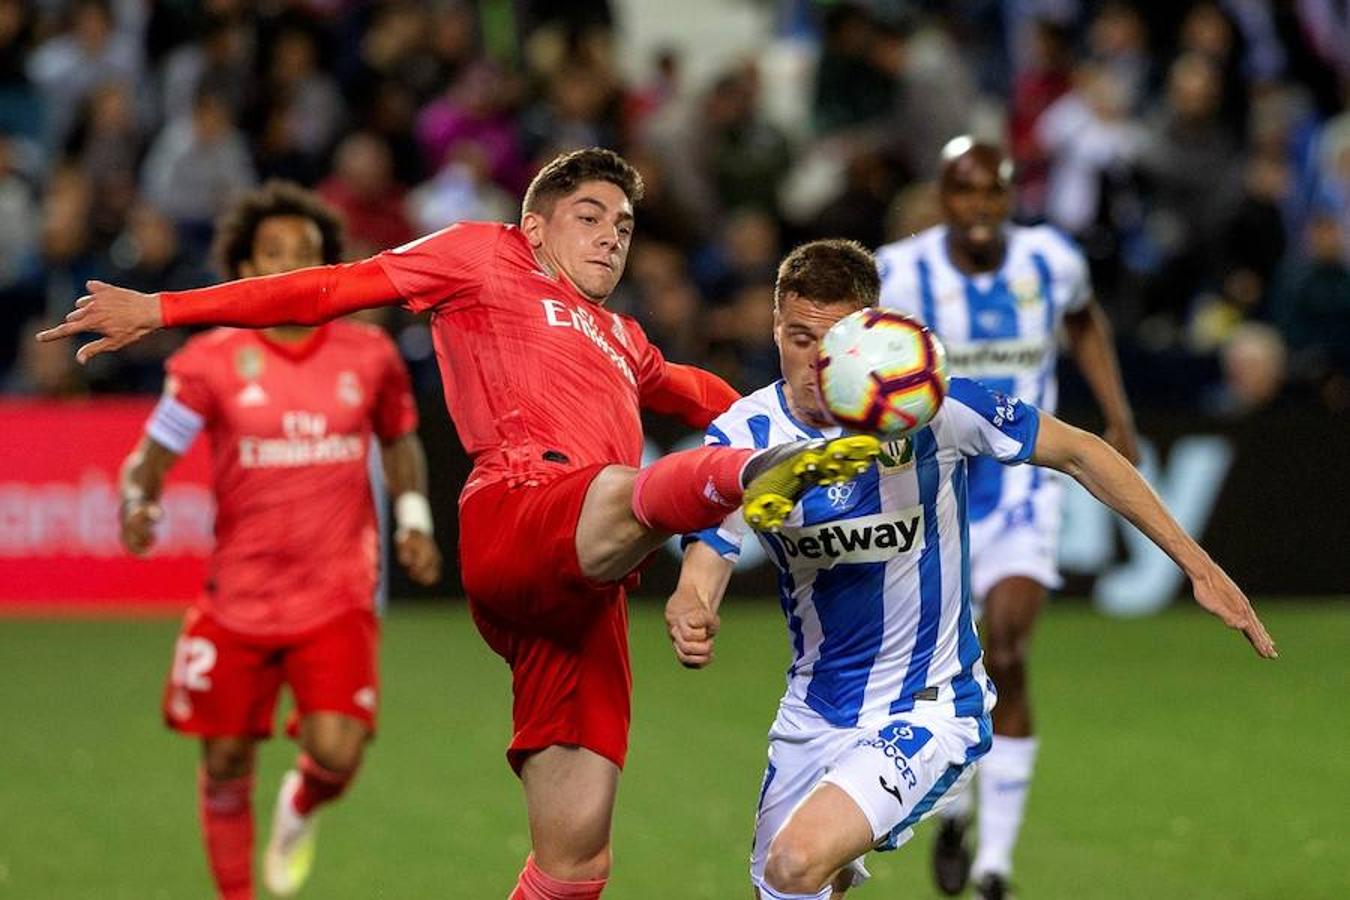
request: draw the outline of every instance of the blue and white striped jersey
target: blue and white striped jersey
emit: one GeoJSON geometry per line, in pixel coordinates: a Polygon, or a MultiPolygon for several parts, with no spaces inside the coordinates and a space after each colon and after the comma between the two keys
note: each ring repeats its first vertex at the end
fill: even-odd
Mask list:
{"type": "MultiPolygon", "coordinates": [[[[1056,407],[1057,330],[1065,314],[1083,309],[1092,297],[1087,265],[1081,251],[1064,235],[1050,226],[1005,226],[1007,250],[1003,266],[996,272],[967,276],[951,264],[946,247],[947,227],[943,224],[877,250],[877,259],[882,278],[881,305],[919,318],[943,340],[953,374],[978,380],[998,392],[1013,396],[1053,413],[1056,407]]],[[[978,522],[997,509],[1010,510],[1023,505],[1045,476],[1036,468],[1014,472],[987,460],[973,462],[970,469],[970,516],[978,522]]]]}
{"type": "MultiPolygon", "coordinates": [[[[961,716],[980,715],[993,706],[992,687],[986,678],[972,614],[969,581],[966,458],[987,456],[1013,464],[1026,461],[1034,448],[1039,419],[1034,408],[960,377],[952,379],[949,396],[931,423],[908,438],[888,443],[879,465],[845,485],[809,488],[779,533],[757,535],[779,571],[780,598],[790,633],[793,655],[784,704],[804,704],[833,725],[845,727],[910,710],[926,692],[961,716]]],[[[741,399],[708,428],[706,443],[761,448],[809,437],[838,435],[838,428],[820,432],[792,416],[781,381],[741,399]]],[[[720,527],[696,535],[728,559],[737,557],[746,530],[737,512],[720,527]]]]}

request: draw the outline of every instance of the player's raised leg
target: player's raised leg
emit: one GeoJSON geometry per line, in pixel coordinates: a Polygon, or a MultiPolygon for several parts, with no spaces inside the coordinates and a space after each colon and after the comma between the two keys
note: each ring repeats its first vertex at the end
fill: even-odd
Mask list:
{"type": "Polygon", "coordinates": [[[983,632],[986,670],[998,689],[998,703],[993,713],[993,747],[979,765],[980,776],[977,854],[970,873],[979,897],[1007,897],[1012,870],[1013,852],[1022,823],[1037,748],[1027,681],[1027,656],[1035,621],[1046,599],[1046,588],[1034,579],[1020,575],[1001,579],[986,593],[983,632]]]}
{"type": "Polygon", "coordinates": [[[254,784],[255,742],[251,737],[209,737],[202,740],[202,761],[198,779],[199,813],[208,865],[221,900],[251,900],[254,896],[252,880],[252,860],[254,829],[251,798],[254,784]]]}
{"type": "Polygon", "coordinates": [[[879,441],[869,435],[854,435],[828,440],[807,440],[759,451],[719,447],[703,447],[671,454],[640,470],[612,465],[598,474],[589,488],[577,526],[577,552],[583,574],[600,581],[621,579],[673,534],[694,532],[717,524],[743,503],[747,520],[755,529],[772,530],[780,526],[806,487],[849,480],[869,468],[880,451],[879,441]]]}

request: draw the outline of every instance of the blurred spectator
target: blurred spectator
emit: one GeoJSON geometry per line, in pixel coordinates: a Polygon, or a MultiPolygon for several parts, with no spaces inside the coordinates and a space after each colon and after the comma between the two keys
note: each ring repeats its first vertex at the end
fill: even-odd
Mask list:
{"type": "Polygon", "coordinates": [[[1223,381],[1217,396],[1211,398],[1210,411],[1218,416],[1239,417],[1255,413],[1270,406],[1281,394],[1286,382],[1287,351],[1278,331],[1267,325],[1253,322],[1241,325],[1232,335],[1221,354],[1223,381]]]}
{"type": "Polygon", "coordinates": [[[130,86],[116,81],[94,88],[88,99],[85,112],[76,125],[68,142],[67,155],[81,167],[90,181],[92,192],[91,227],[97,243],[106,244],[121,229],[137,192],[137,170],[142,149],[142,138],[137,120],[130,86]]]}
{"type": "Polygon", "coordinates": [[[562,67],[545,78],[545,97],[525,110],[521,117],[523,152],[532,165],[541,165],[559,153],[588,146],[619,146],[622,103],[621,94],[609,73],[599,66],[574,64],[562,67]]]}
{"type": "Polygon", "coordinates": [[[1139,12],[1132,4],[1110,0],[1104,4],[1090,24],[1087,37],[1088,50],[1087,57],[1110,84],[1116,96],[1112,105],[1123,114],[1133,113],[1140,107],[1155,81],[1155,63],[1150,53],[1147,28],[1139,12]]]}
{"type": "Polygon", "coordinates": [[[1241,184],[1240,150],[1219,116],[1222,93],[1219,71],[1207,57],[1189,53],[1178,58],[1170,70],[1164,103],[1153,113],[1138,165],[1151,198],[1148,233],[1162,260],[1146,297],[1145,310],[1180,314],[1206,280],[1219,249],[1216,244],[1227,220],[1239,203],[1241,184]]]}
{"type": "Polygon", "coordinates": [[[759,106],[759,79],[755,66],[747,63],[717,80],[704,99],[701,145],[704,172],[712,186],[720,208],[724,210],[748,207],[768,211],[776,210],[778,186],[791,164],[790,150],[786,137],[778,128],[763,118],[759,106]]]}
{"type": "Polygon", "coordinates": [[[499,71],[486,63],[478,62],[466,67],[443,95],[423,108],[417,118],[415,129],[427,169],[434,172],[445,162],[449,149],[463,142],[473,143],[481,149],[493,180],[510,192],[518,192],[525,183],[525,169],[516,124],[510,115],[508,87],[499,71]]]}
{"type": "Polygon", "coordinates": [[[1128,181],[1146,139],[1143,127],[1129,116],[1131,93],[1106,64],[1088,63],[1076,69],[1074,89],[1049,107],[1039,121],[1037,137],[1050,156],[1050,163],[1045,206],[1048,220],[1081,239],[1108,214],[1103,201],[1113,187],[1128,181]]]}
{"type": "Polygon", "coordinates": [[[517,217],[520,202],[491,180],[488,162],[480,146],[473,143],[465,142],[451,148],[446,162],[437,173],[409,193],[407,204],[414,231],[421,234],[438,230],[458,221],[514,221],[517,217]]]}
{"type": "Polygon", "coordinates": [[[212,283],[215,279],[185,251],[172,221],[150,204],[141,202],[133,208],[127,218],[126,227],[109,248],[110,280],[131,289],[150,293],[166,290],[184,290],[212,283]]]}
{"type": "Polygon", "coordinates": [[[1314,216],[1307,225],[1304,251],[1282,264],[1274,279],[1270,303],[1272,317],[1295,355],[1295,367],[1300,377],[1326,387],[1329,383],[1343,396],[1345,380],[1350,379],[1350,263],[1344,249],[1345,236],[1337,218],[1323,211],[1314,216]]]}
{"type": "Polygon", "coordinates": [[[1010,153],[1015,165],[1017,203],[1022,216],[1033,219],[1043,214],[1050,157],[1037,131],[1041,115],[1072,88],[1072,36],[1068,29],[1053,21],[1041,20],[1034,23],[1028,65],[1015,75],[1009,113],[1010,153]]]}
{"type": "Polygon", "coordinates": [[[860,4],[845,2],[830,7],[825,14],[823,26],[823,44],[817,72],[813,116],[816,129],[824,134],[876,123],[889,115],[894,107],[896,89],[893,72],[885,66],[884,55],[897,36],[893,29],[883,29],[881,23],[860,4]]]}
{"type": "Polygon", "coordinates": [[[32,140],[40,139],[43,110],[36,92],[25,71],[27,57],[32,37],[32,9],[25,0],[0,0],[0,135],[20,135],[32,140]]]}
{"type": "Polygon", "coordinates": [[[942,217],[936,181],[925,181],[910,185],[897,192],[886,214],[886,235],[883,243],[890,243],[916,234],[941,223],[942,217]]]}
{"type": "Polygon", "coordinates": [[[33,52],[28,61],[27,74],[40,91],[43,101],[48,147],[61,147],[74,124],[81,105],[95,87],[110,82],[122,82],[139,88],[143,62],[142,50],[135,35],[118,29],[109,0],[74,0],[67,12],[68,25],[64,32],[47,40],[33,52]]]}
{"type": "Polygon", "coordinates": [[[256,48],[256,35],[241,19],[214,17],[206,21],[200,40],[186,42],[170,53],[163,63],[161,78],[162,114],[166,120],[175,120],[190,116],[194,99],[204,87],[225,98],[237,117],[254,101],[252,73],[256,48]]]}
{"type": "Polygon", "coordinates": [[[278,129],[278,140],[304,169],[291,173],[305,183],[311,183],[319,178],[323,156],[334,141],[344,116],[345,106],[335,80],[319,66],[319,47],[316,37],[306,29],[290,28],[282,32],[271,47],[263,99],[270,128],[278,129]]]}
{"type": "Polygon", "coordinates": [[[191,116],[168,123],[152,146],[143,166],[142,176],[146,197],[179,225],[192,231],[199,244],[206,245],[213,218],[223,210],[233,194],[252,185],[256,180],[247,145],[236,125],[227,100],[211,89],[204,88],[198,93],[191,116]]]}
{"type": "Polygon", "coordinates": [[[736,211],[729,216],[719,240],[706,247],[697,258],[694,275],[709,303],[718,308],[734,301],[735,295],[745,287],[773,281],[782,252],[779,228],[774,218],[761,210],[747,208],[736,211]]]}
{"type": "Polygon", "coordinates": [[[98,275],[98,260],[93,250],[90,227],[90,213],[92,205],[92,187],[86,175],[77,167],[63,164],[54,171],[48,183],[41,216],[42,263],[47,273],[45,284],[45,309],[50,315],[65,314],[75,298],[82,294],[85,281],[98,275]]]}
{"type": "MultiPolygon", "coordinates": [[[[4,393],[40,398],[67,398],[87,393],[79,366],[75,359],[75,348],[67,342],[40,343],[34,340],[20,341],[18,361],[0,384],[4,393]]],[[[60,319],[44,319],[37,318],[24,321],[21,331],[29,335],[56,325],[60,319]]]]}
{"type": "Polygon", "coordinates": [[[696,361],[706,358],[707,349],[700,294],[689,277],[684,256],[678,247],[648,239],[635,247],[626,275],[630,282],[630,292],[636,295],[629,304],[632,312],[642,324],[649,338],[661,347],[667,358],[677,361],[696,361]]]}
{"type": "Polygon", "coordinates": [[[354,258],[362,258],[384,249],[404,244],[416,235],[405,211],[406,189],[394,180],[391,153],[382,139],[368,133],[358,132],[343,139],[335,154],[333,173],[319,185],[318,192],[323,199],[338,210],[344,217],[348,252],[354,258]]]}
{"type": "Polygon", "coordinates": [[[38,245],[39,231],[38,207],[32,184],[16,170],[11,140],[0,136],[0,295],[23,278],[31,277],[38,245]]]}
{"type": "Polygon", "coordinates": [[[885,241],[887,212],[896,187],[896,175],[879,150],[858,152],[848,160],[843,192],[819,212],[807,229],[806,238],[846,238],[855,240],[867,247],[878,247],[885,241]]]}
{"type": "MultiPolygon", "coordinates": [[[[907,36],[897,29],[882,29],[875,39],[874,64],[895,80],[894,104],[885,133],[890,143],[889,154],[904,176],[935,179],[941,149],[951,138],[960,134],[986,130],[980,120],[982,109],[972,68],[944,28],[934,25],[917,28],[907,36]]],[[[1000,128],[1002,111],[998,113],[1000,128]]]]}
{"type": "Polygon", "coordinates": [[[770,281],[750,282],[737,290],[727,305],[709,316],[713,347],[714,368],[742,392],[748,392],[777,380],[780,376],[778,351],[772,337],[774,316],[774,283],[770,281]]]}
{"type": "Polygon", "coordinates": [[[1346,240],[1345,254],[1350,259],[1350,105],[1345,112],[1326,123],[1315,146],[1316,170],[1314,174],[1314,189],[1317,200],[1332,215],[1338,219],[1343,236],[1346,240]]]}

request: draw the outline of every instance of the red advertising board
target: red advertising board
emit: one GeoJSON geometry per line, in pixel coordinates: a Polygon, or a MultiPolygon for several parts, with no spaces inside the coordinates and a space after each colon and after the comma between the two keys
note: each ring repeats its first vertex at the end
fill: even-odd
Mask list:
{"type": "Polygon", "coordinates": [[[126,454],[137,443],[154,399],[100,399],[62,402],[4,399],[0,407],[0,608],[74,609],[94,604],[180,606],[200,592],[212,539],[213,506],[209,485],[209,457],[202,441],[171,472],[163,497],[164,515],[156,548],[146,559],[128,555],[118,542],[118,470],[126,454]]]}

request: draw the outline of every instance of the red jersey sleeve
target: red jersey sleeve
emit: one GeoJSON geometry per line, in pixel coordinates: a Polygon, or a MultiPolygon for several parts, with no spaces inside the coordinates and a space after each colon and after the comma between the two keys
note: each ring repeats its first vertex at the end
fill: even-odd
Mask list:
{"type": "Polygon", "coordinates": [[[215,394],[210,385],[209,377],[211,362],[199,342],[200,338],[189,343],[169,357],[166,363],[165,395],[171,398],[209,421],[216,413],[215,394]]]}
{"type": "Polygon", "coordinates": [[[288,324],[315,325],[360,309],[391,305],[398,302],[400,297],[380,266],[371,259],[360,262],[307,268],[271,276],[249,278],[193,290],[160,293],[161,318],[165,327],[189,325],[234,325],[244,327],[263,327],[288,324]]]}
{"type": "Polygon", "coordinates": [[[430,309],[475,291],[482,283],[485,271],[496,255],[498,243],[506,228],[498,223],[469,222],[455,224],[399,247],[381,253],[374,257],[404,300],[407,308],[414,312],[430,309]]]}
{"type": "Polygon", "coordinates": [[[642,355],[638,374],[641,406],[649,411],[678,418],[688,426],[702,430],[740,398],[738,392],[718,376],[696,367],[668,362],[659,349],[652,345],[635,321],[625,320],[629,333],[637,340],[642,355]]]}
{"type": "Polygon", "coordinates": [[[379,337],[380,355],[380,364],[373,416],[374,432],[383,444],[388,444],[414,431],[418,424],[418,414],[411,388],[409,373],[393,342],[388,336],[381,333],[379,337]]]}

